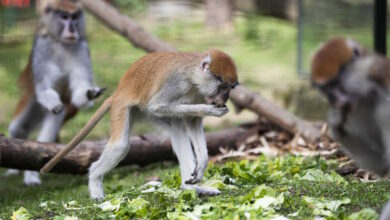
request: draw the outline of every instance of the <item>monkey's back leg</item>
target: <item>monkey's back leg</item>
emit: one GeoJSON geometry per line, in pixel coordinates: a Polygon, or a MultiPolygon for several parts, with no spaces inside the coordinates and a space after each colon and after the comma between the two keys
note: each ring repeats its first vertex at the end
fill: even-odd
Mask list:
{"type": "MultiPolygon", "coordinates": [[[[26,139],[29,135],[42,121],[44,117],[44,111],[40,105],[28,94],[24,94],[19,101],[15,110],[14,115],[8,128],[9,137],[13,138],[26,139]]],[[[4,175],[5,176],[14,175],[19,173],[19,171],[15,169],[8,169],[4,175]]]]}
{"type": "Polygon", "coordinates": [[[110,137],[107,143],[103,152],[97,161],[92,164],[89,170],[89,181],[88,186],[91,198],[94,199],[100,200],[104,198],[103,185],[103,175],[108,172],[116,166],[127,154],[130,148],[129,141],[129,135],[131,124],[132,117],[131,110],[128,105],[118,102],[113,102],[111,107],[110,118],[110,137]]]}

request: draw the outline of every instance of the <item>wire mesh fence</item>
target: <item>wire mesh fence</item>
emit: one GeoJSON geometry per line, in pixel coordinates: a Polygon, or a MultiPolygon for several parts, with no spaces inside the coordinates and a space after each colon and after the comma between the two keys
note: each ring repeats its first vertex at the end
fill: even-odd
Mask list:
{"type": "Polygon", "coordinates": [[[374,0],[329,0],[325,1],[309,0],[300,0],[300,18],[298,24],[299,31],[298,42],[298,73],[305,75],[309,73],[310,69],[310,59],[320,43],[333,36],[347,36],[354,39],[367,48],[373,48],[374,7],[374,0]]]}

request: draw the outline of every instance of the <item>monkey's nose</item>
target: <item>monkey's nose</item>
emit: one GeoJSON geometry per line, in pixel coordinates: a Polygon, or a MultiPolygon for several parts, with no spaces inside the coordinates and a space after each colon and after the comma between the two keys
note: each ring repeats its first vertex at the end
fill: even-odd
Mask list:
{"type": "Polygon", "coordinates": [[[227,106],[223,103],[221,103],[213,102],[212,104],[217,107],[219,108],[227,106]]]}

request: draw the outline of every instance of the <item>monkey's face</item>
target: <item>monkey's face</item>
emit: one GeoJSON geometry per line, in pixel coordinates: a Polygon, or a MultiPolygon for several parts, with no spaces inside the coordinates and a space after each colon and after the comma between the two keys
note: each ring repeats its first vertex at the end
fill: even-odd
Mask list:
{"type": "Polygon", "coordinates": [[[65,1],[61,1],[56,5],[48,5],[45,9],[45,21],[49,34],[58,40],[66,44],[73,44],[79,41],[79,39],[85,35],[85,23],[82,11],[80,7],[71,1],[65,1]]]}
{"type": "Polygon", "coordinates": [[[202,82],[198,87],[200,91],[205,97],[206,103],[214,105],[218,107],[224,107],[229,97],[230,90],[234,88],[238,83],[236,70],[236,66],[230,57],[226,54],[221,51],[213,49],[208,52],[209,55],[203,60],[201,68],[201,72],[199,76],[202,82]]]}
{"type": "Polygon", "coordinates": [[[225,106],[226,102],[228,101],[230,90],[234,88],[238,83],[232,85],[222,81],[220,78],[217,78],[217,86],[215,87],[216,89],[212,95],[205,96],[205,97],[207,104],[211,104],[217,106],[217,107],[221,107],[225,106]]]}
{"type": "Polygon", "coordinates": [[[346,92],[340,82],[345,70],[355,59],[362,56],[363,52],[362,47],[353,40],[340,37],[336,37],[331,39],[320,48],[315,55],[312,62],[312,73],[311,77],[313,85],[319,89],[328,99],[329,103],[333,106],[338,107],[342,107],[349,103],[351,98],[346,92]]]}

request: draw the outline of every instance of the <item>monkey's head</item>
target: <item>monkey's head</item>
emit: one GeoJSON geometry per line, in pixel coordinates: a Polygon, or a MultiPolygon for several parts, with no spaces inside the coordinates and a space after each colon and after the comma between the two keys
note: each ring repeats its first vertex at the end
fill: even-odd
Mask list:
{"type": "Polygon", "coordinates": [[[311,72],[311,78],[313,85],[319,89],[322,93],[326,95],[331,105],[339,107],[343,106],[348,103],[350,98],[343,88],[340,82],[340,79],[346,69],[354,60],[363,55],[363,51],[361,46],[353,40],[341,37],[335,37],[326,42],[316,53],[312,61],[311,72]]]}
{"type": "Polygon", "coordinates": [[[215,49],[210,49],[206,54],[202,62],[200,67],[201,71],[197,74],[195,81],[199,90],[205,97],[205,99],[208,104],[212,104],[221,107],[225,105],[229,97],[229,93],[231,89],[235,88],[238,84],[237,71],[236,66],[234,62],[230,56],[223,52],[219,50],[215,49]]]}
{"type": "Polygon", "coordinates": [[[45,0],[40,7],[40,11],[42,19],[43,29],[44,33],[63,43],[68,44],[72,44],[77,43],[80,39],[85,37],[85,23],[82,9],[80,1],[75,0],[45,0]]]}

